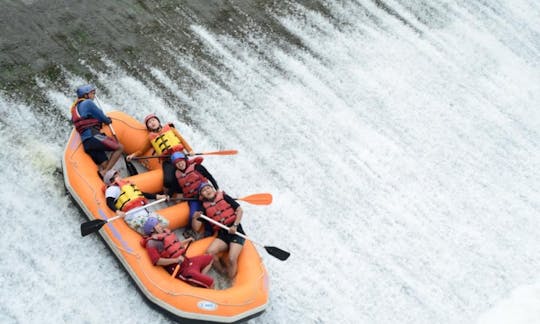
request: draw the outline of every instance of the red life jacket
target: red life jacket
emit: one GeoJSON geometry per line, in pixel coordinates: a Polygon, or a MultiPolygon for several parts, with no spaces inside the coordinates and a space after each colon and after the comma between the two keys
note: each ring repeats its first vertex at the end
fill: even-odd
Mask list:
{"type": "Polygon", "coordinates": [[[179,138],[174,133],[170,124],[166,124],[157,132],[151,132],[148,134],[148,138],[150,141],[155,152],[159,155],[170,155],[175,152],[182,152],[184,148],[179,138]]]}
{"type": "Polygon", "coordinates": [[[160,257],[165,258],[176,258],[180,256],[185,252],[185,248],[183,248],[181,243],[178,239],[176,235],[168,229],[164,229],[164,233],[158,234],[154,234],[148,237],[145,237],[141,243],[143,247],[146,247],[146,244],[151,240],[161,241],[163,244],[163,249],[160,253],[160,257]]]}
{"type": "Polygon", "coordinates": [[[72,105],[70,109],[72,117],[71,119],[76,129],[80,134],[87,129],[92,127],[101,128],[101,121],[93,117],[81,117],[78,111],[78,107],[80,103],[87,99],[83,98],[78,98],[72,105]]]}
{"type": "Polygon", "coordinates": [[[189,161],[188,165],[184,171],[179,170],[177,169],[175,174],[179,185],[181,186],[184,198],[188,198],[197,197],[198,193],[198,189],[199,185],[203,182],[208,182],[208,179],[195,169],[196,164],[200,164],[196,161],[189,161]]]}
{"type": "MultiPolygon", "coordinates": [[[[234,210],[230,204],[224,199],[224,192],[220,190],[216,192],[216,195],[213,201],[203,201],[202,204],[206,211],[206,215],[216,221],[228,226],[234,222],[236,218],[236,214],[234,210]]],[[[219,229],[219,227],[214,225],[214,229],[219,229]]]]}
{"type": "Polygon", "coordinates": [[[115,207],[120,210],[126,212],[134,208],[142,206],[147,204],[147,200],[142,193],[138,187],[127,180],[122,179],[114,182],[113,185],[119,186],[121,190],[121,194],[119,196],[115,201],[115,207]]]}

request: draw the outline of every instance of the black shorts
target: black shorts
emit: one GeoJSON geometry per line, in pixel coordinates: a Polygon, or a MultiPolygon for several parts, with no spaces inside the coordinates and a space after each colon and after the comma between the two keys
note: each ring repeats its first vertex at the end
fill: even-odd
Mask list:
{"type": "Polygon", "coordinates": [[[108,158],[105,152],[108,151],[114,151],[119,148],[119,144],[113,137],[109,137],[102,133],[98,133],[92,137],[87,139],[83,142],[83,146],[86,153],[90,155],[94,162],[98,165],[108,160],[108,158]]]}
{"type": "MultiPolygon", "coordinates": [[[[228,233],[228,230],[222,229],[220,228],[217,235],[217,239],[219,239],[223,241],[228,245],[231,243],[236,243],[242,245],[244,245],[245,241],[245,239],[237,235],[228,233]]],[[[246,234],[244,232],[241,224],[239,224],[237,228],[237,232],[244,234],[246,234]]]]}

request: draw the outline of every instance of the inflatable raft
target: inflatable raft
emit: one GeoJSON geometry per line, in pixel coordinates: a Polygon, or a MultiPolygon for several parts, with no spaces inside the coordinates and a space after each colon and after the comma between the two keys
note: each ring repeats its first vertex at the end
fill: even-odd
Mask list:
{"type": "MultiPolygon", "coordinates": [[[[162,310],[177,318],[193,321],[227,323],[242,321],[261,314],[265,310],[268,300],[268,276],[261,258],[251,241],[247,240],[238,261],[238,273],[230,287],[223,290],[198,288],[170,276],[162,267],[152,265],[146,251],[140,244],[141,236],[129,227],[122,219],[109,222],[98,231],[108,246],[122,264],[140,290],[149,301],[162,310]]],[[[107,207],[104,195],[104,184],[97,174],[97,166],[84,151],[79,134],[73,129],[64,151],[62,162],[65,186],[75,201],[90,220],[100,219],[105,221],[116,215],[107,207]]],[[[129,154],[135,151],[147,141],[147,132],[143,124],[124,113],[116,111],[107,114],[112,120],[113,128],[120,142],[124,145],[125,153],[129,154]]],[[[162,170],[156,159],[148,159],[139,174],[128,178],[125,172],[121,175],[135,183],[142,191],[157,193],[162,189],[162,170]]],[[[155,211],[168,219],[172,230],[187,226],[189,206],[183,202],[168,206],[163,204],[155,211]]],[[[210,237],[193,242],[186,253],[188,257],[204,253],[213,238],[210,237]]],[[[105,126],[101,131],[110,135],[109,127],[105,126]]],[[[118,164],[125,163],[121,158],[118,164]]]]}

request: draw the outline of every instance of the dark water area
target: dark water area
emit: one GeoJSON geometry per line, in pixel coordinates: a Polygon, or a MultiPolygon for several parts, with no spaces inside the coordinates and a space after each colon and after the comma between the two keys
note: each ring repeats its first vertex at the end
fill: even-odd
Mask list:
{"type": "MultiPolygon", "coordinates": [[[[213,65],[212,59],[205,54],[198,39],[193,36],[190,26],[194,24],[200,25],[215,33],[224,34],[241,39],[252,33],[263,33],[285,41],[283,46],[300,45],[299,41],[283,29],[267,11],[287,11],[288,3],[280,1],[202,1],[198,0],[180,1],[164,0],[160,1],[134,0],[111,1],[105,0],[85,1],[35,0],[10,0],[3,3],[0,13],[0,85],[7,95],[14,94],[18,97],[24,97],[34,102],[41,100],[40,90],[35,87],[37,77],[53,83],[60,89],[67,86],[63,77],[66,71],[92,82],[95,71],[107,71],[107,67],[101,58],[106,57],[138,79],[150,82],[152,78],[146,67],[153,66],[169,72],[174,79],[182,78],[182,71],[170,71],[167,67],[171,60],[169,49],[200,61],[202,65],[213,65]]],[[[322,6],[306,0],[303,5],[323,11],[322,6]]]]}

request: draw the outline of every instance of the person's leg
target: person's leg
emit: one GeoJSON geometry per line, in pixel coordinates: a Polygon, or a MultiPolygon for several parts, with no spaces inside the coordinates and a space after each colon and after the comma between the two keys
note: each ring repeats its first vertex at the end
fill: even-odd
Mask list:
{"type": "Polygon", "coordinates": [[[219,256],[220,253],[227,250],[228,246],[225,242],[218,238],[215,238],[207,249],[206,253],[212,255],[213,259],[213,263],[212,263],[215,269],[220,273],[225,274],[225,268],[223,265],[219,256]]]}
{"type": "Polygon", "coordinates": [[[229,243],[228,261],[227,274],[231,280],[232,279],[236,276],[238,266],[237,261],[243,247],[243,245],[236,243],[229,243]]]}
{"type": "Polygon", "coordinates": [[[86,153],[91,157],[94,162],[98,167],[98,172],[100,177],[102,178],[106,171],[104,171],[108,162],[108,158],[106,153],[105,153],[103,145],[101,141],[93,137],[83,142],[83,146],[86,153]]]}
{"type": "Polygon", "coordinates": [[[123,145],[117,142],[112,138],[100,133],[91,138],[87,139],[84,143],[84,147],[86,152],[91,156],[94,161],[98,166],[98,170],[102,177],[108,170],[109,170],[113,167],[118,160],[122,154],[123,150],[123,145]],[[109,160],[108,158],[107,158],[106,151],[114,151],[109,160]]]}
{"type": "Polygon", "coordinates": [[[204,287],[209,288],[213,287],[214,279],[210,276],[206,274],[212,265],[213,261],[213,256],[209,254],[205,254],[203,255],[197,256],[189,259],[190,263],[190,267],[184,271],[184,276],[189,279],[190,282],[204,287]]]}
{"type": "Polygon", "coordinates": [[[106,147],[105,151],[113,151],[105,167],[104,173],[113,168],[113,167],[119,159],[123,154],[123,152],[124,146],[111,137],[105,137],[102,141],[104,146],[106,147]]]}
{"type": "Polygon", "coordinates": [[[162,161],[163,179],[163,186],[166,188],[167,194],[171,195],[180,191],[179,185],[175,175],[176,170],[175,166],[171,163],[169,159],[162,161]]]}
{"type": "MultiPolygon", "coordinates": [[[[227,271],[229,278],[233,279],[236,275],[238,266],[237,265],[237,261],[242,249],[245,242],[245,239],[237,235],[232,234],[228,234],[227,238],[223,240],[228,243],[228,249],[229,249],[227,261],[228,264],[227,271]]],[[[242,234],[246,234],[245,233],[241,224],[238,224],[237,231],[242,234]]]]}

